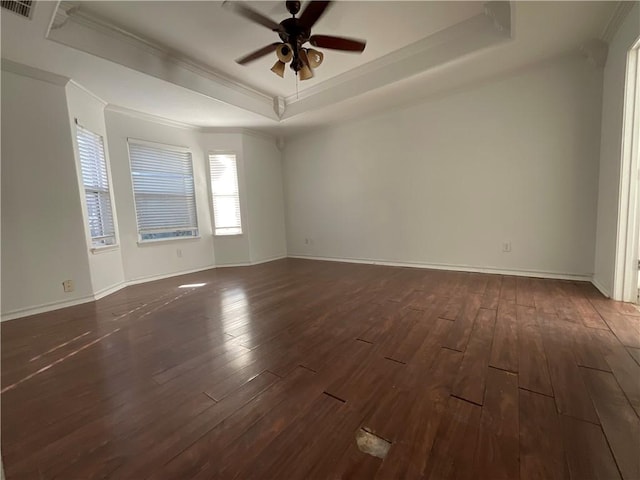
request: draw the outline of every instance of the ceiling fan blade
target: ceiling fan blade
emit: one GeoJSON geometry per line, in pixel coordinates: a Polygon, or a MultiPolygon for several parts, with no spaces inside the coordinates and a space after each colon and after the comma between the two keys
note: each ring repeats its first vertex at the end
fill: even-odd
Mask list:
{"type": "Polygon", "coordinates": [[[279,31],[281,27],[278,23],[274,21],[250,7],[240,0],[228,1],[229,0],[223,2],[223,7],[227,8],[244,17],[273,31],[279,31]]]}
{"type": "Polygon", "coordinates": [[[277,42],[266,46],[247,55],[241,58],[236,60],[237,64],[243,65],[262,57],[276,50],[281,43],[277,42]]]}
{"type": "Polygon", "coordinates": [[[334,2],[330,1],[317,1],[313,0],[309,2],[299,18],[299,20],[302,26],[309,29],[316,23],[323,14],[327,8],[334,2]]]}
{"type": "Polygon", "coordinates": [[[309,40],[309,41],[312,46],[337,50],[357,52],[363,52],[366,46],[366,41],[362,40],[325,35],[312,35],[309,40]]]}

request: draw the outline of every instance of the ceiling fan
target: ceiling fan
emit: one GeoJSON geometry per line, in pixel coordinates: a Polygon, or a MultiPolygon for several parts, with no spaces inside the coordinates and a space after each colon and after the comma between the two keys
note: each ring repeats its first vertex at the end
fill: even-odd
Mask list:
{"type": "Polygon", "coordinates": [[[240,0],[224,1],[223,6],[231,9],[238,14],[277,33],[282,41],[273,43],[240,58],[235,61],[243,66],[272,52],[276,52],[278,60],[271,69],[277,75],[284,77],[285,65],[290,62],[290,67],[301,80],[306,80],[313,77],[313,68],[320,66],[325,55],[320,51],[303,46],[308,42],[311,46],[336,50],[360,53],[365,49],[366,41],[356,39],[326,35],[311,35],[311,30],[314,25],[333,2],[329,1],[310,1],[300,15],[296,17],[301,7],[301,1],[285,1],[286,7],[292,17],[277,23],[240,0]]]}

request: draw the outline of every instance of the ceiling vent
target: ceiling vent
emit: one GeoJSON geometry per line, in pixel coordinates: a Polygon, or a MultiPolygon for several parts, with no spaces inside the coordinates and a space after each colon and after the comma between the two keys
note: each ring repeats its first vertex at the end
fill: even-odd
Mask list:
{"type": "Polygon", "coordinates": [[[26,18],[30,18],[31,13],[33,5],[33,0],[1,0],[0,5],[3,9],[6,9],[26,18]]]}

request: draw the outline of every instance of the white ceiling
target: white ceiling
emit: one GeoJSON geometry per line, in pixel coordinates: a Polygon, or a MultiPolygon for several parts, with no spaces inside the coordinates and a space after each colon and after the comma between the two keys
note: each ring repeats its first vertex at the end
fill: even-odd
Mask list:
{"type": "MultiPolygon", "coordinates": [[[[261,47],[280,40],[277,34],[262,26],[253,23],[222,7],[222,2],[210,1],[143,1],[137,2],[92,1],[78,3],[81,12],[109,23],[191,59],[257,90],[273,96],[287,97],[296,94],[296,77],[288,69],[283,80],[269,71],[277,59],[275,52],[246,66],[240,66],[234,60],[261,47]]],[[[299,83],[299,90],[305,89],[406,46],[482,12],[482,2],[400,2],[338,1],[329,8],[312,29],[314,33],[352,37],[369,40],[362,55],[326,50],[324,62],[317,70],[315,78],[299,83]]],[[[284,1],[247,2],[249,6],[278,22],[290,16],[284,6],[284,1]]]]}
{"type": "MultiPolygon", "coordinates": [[[[65,19],[70,3],[37,2],[32,21],[2,12],[2,58],[71,78],[113,105],[197,126],[259,128],[278,134],[307,126],[326,124],[345,118],[352,118],[415,101],[501,75],[546,58],[576,52],[588,40],[601,37],[619,4],[615,2],[513,2],[505,20],[498,9],[498,24],[484,14],[482,2],[336,2],[314,27],[314,32],[367,39],[368,45],[362,56],[326,50],[324,63],[316,71],[316,79],[301,83],[299,96],[291,72],[282,80],[268,70],[276,59],[269,57],[241,68],[232,60],[275,40],[273,32],[250,22],[221,7],[220,2],[83,2],[65,19]],[[274,97],[281,97],[277,115],[273,107],[274,97]]],[[[283,2],[250,2],[257,9],[278,21],[286,16],[283,2]]]]}

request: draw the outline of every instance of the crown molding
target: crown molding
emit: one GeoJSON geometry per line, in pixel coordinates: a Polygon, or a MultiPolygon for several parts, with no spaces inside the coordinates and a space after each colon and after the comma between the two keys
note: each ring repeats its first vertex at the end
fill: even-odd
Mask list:
{"type": "Polygon", "coordinates": [[[484,13],[493,20],[496,30],[510,33],[512,17],[511,13],[511,5],[509,1],[495,0],[485,2],[484,9],[484,13]]]}
{"type": "MultiPolygon", "coordinates": [[[[411,62],[420,62],[424,56],[452,47],[454,43],[460,40],[469,40],[470,44],[479,39],[473,37],[489,34],[492,40],[498,39],[503,40],[510,39],[510,2],[489,2],[489,4],[501,4],[500,17],[503,23],[497,25],[495,10],[495,5],[491,8],[485,6],[485,13],[477,15],[404,47],[358,67],[303,90],[298,93],[285,97],[285,104],[289,106],[325,91],[355,80],[364,79],[390,69],[397,69],[400,64],[411,62]],[[509,21],[504,20],[504,17],[509,17],[509,21]]],[[[421,71],[431,67],[431,65],[424,65],[421,71]]],[[[407,78],[403,73],[402,77],[407,78]]]]}
{"type": "Polygon", "coordinates": [[[60,86],[65,86],[70,82],[70,78],[59,75],[20,63],[3,58],[1,60],[1,70],[22,76],[31,78],[49,83],[60,86]]]}
{"type": "Polygon", "coordinates": [[[172,61],[199,74],[244,94],[254,96],[262,101],[271,102],[272,97],[265,93],[247,86],[229,77],[209,66],[195,60],[169,47],[139,35],[134,34],[102,18],[84,11],[73,3],[62,1],[59,7],[65,14],[66,18],[94,29],[98,29],[116,38],[125,39],[133,45],[155,55],[172,61]]]}
{"type": "MultiPolygon", "coordinates": [[[[511,32],[503,27],[496,28],[495,18],[485,13],[475,16],[408,46],[300,92],[299,98],[292,96],[286,98],[286,108],[282,118],[287,119],[306,112],[328,106],[422,73],[483,49],[498,45],[511,40],[511,32]]],[[[503,4],[501,16],[506,17],[506,9],[503,4]]],[[[500,2],[510,7],[509,2],[500,2]]]]}
{"type": "Polygon", "coordinates": [[[250,88],[231,78],[225,76],[211,68],[166,47],[131,33],[101,18],[91,15],[69,2],[61,2],[54,15],[47,38],[51,40],[108,60],[140,72],[183,87],[223,103],[247,110],[273,120],[279,120],[273,109],[273,100],[271,96],[250,88]]]}
{"type": "Polygon", "coordinates": [[[166,126],[188,130],[201,131],[201,127],[186,123],[172,120],[162,117],[119,106],[111,104],[108,104],[105,108],[105,112],[110,112],[124,115],[141,120],[150,122],[166,126]]]}
{"type": "Polygon", "coordinates": [[[97,95],[82,85],[75,81],[76,80],[71,79],[68,83],[76,87],[99,102],[105,107],[108,105],[108,102],[97,95]]]}
{"type": "Polygon", "coordinates": [[[150,122],[170,127],[193,131],[204,134],[234,134],[247,135],[275,142],[277,137],[267,132],[243,127],[204,127],[172,120],[166,118],[119,106],[112,104],[108,104],[105,108],[105,112],[110,112],[124,115],[144,121],[150,122]]]}
{"type": "Polygon", "coordinates": [[[201,133],[206,134],[237,134],[255,137],[272,142],[276,142],[278,137],[267,132],[243,127],[203,127],[199,129],[201,133]]]}
{"type": "Polygon", "coordinates": [[[638,2],[626,1],[619,1],[607,22],[607,23],[601,35],[601,39],[610,44],[618,30],[633,7],[638,2]]]}
{"type": "Polygon", "coordinates": [[[265,93],[248,87],[212,68],[156,42],[125,30],[102,18],[84,11],[73,2],[62,1],[54,14],[48,38],[202,94],[217,101],[259,114],[272,120],[279,121],[356,96],[428,70],[480,49],[488,47],[511,38],[512,5],[507,1],[488,1],[483,13],[452,26],[385,56],[301,91],[299,95],[284,97],[272,97],[265,93]],[[168,74],[167,61],[183,70],[174,69],[168,74]],[[144,59],[140,53],[150,56],[144,59]]]}

